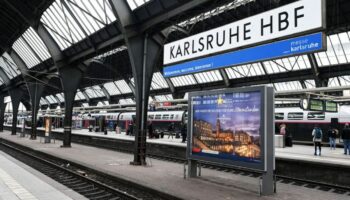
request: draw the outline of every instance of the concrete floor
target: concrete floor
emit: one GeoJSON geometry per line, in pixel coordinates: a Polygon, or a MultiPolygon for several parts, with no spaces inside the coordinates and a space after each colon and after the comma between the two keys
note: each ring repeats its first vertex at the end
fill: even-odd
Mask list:
{"type": "Polygon", "coordinates": [[[132,166],[128,163],[133,160],[133,155],[102,149],[76,144],[72,144],[72,148],[60,148],[61,142],[54,144],[46,144],[40,143],[39,139],[34,141],[16,136],[11,136],[9,131],[4,131],[0,136],[4,138],[40,151],[90,167],[127,180],[133,181],[151,188],[159,190],[184,199],[213,200],[247,199],[252,200],[258,199],[275,200],[285,199],[288,200],[296,199],[311,200],[315,199],[330,200],[347,200],[350,198],[349,194],[338,194],[331,192],[327,192],[316,189],[312,189],[291,184],[277,183],[277,194],[270,196],[259,197],[258,193],[258,179],[256,178],[238,175],[207,169],[202,169],[202,177],[191,179],[183,179],[183,165],[175,163],[151,159],[147,159],[148,166],[132,166]]]}

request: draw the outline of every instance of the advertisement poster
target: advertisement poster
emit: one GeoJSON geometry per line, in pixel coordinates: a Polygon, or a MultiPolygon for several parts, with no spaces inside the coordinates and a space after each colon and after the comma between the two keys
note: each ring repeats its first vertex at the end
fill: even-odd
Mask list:
{"type": "Polygon", "coordinates": [[[47,117],[45,119],[45,136],[49,136],[51,129],[51,118],[47,117]]]}
{"type": "Polygon", "coordinates": [[[260,91],[252,91],[248,92],[235,92],[201,96],[192,96],[192,117],[193,121],[192,130],[192,145],[191,154],[196,156],[205,157],[210,157],[220,159],[225,159],[231,161],[239,161],[253,163],[262,163],[261,132],[261,101],[262,95],[260,91]]]}

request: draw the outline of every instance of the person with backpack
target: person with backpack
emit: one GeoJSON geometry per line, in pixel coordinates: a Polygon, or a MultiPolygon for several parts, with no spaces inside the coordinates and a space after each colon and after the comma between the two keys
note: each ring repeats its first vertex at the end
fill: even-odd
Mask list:
{"type": "Polygon", "coordinates": [[[319,149],[319,156],[321,156],[321,145],[323,134],[321,128],[320,129],[318,125],[315,125],[315,126],[312,132],[313,140],[315,148],[315,152],[314,154],[316,157],[317,153],[317,146],[319,149]]]}
{"type": "Polygon", "coordinates": [[[336,130],[334,128],[330,127],[329,128],[327,132],[329,139],[330,147],[331,151],[333,148],[335,151],[336,147],[336,130]]]}
{"type": "Polygon", "coordinates": [[[342,132],[342,138],[344,145],[344,154],[347,155],[349,153],[350,156],[350,130],[349,125],[350,124],[346,123],[342,132]]]}

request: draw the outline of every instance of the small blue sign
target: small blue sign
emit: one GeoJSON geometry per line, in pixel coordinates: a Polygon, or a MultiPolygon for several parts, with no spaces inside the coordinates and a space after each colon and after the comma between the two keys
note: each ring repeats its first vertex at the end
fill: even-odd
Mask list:
{"type": "Polygon", "coordinates": [[[317,51],[323,50],[324,44],[323,37],[323,33],[317,33],[308,35],[290,39],[267,44],[242,50],[221,54],[200,59],[183,63],[170,66],[164,68],[163,72],[165,78],[189,74],[212,70],[230,66],[239,65],[266,60],[273,59],[301,54],[309,53],[317,51]]]}

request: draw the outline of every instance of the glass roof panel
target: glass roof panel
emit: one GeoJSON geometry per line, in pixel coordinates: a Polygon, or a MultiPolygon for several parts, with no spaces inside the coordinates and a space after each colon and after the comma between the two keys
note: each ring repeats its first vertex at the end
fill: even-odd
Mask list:
{"type": "Polygon", "coordinates": [[[341,86],[350,86],[350,76],[341,76],[339,77],[338,78],[338,79],[340,83],[341,86]]]}
{"type": "Polygon", "coordinates": [[[225,69],[229,79],[233,79],[245,77],[259,76],[265,74],[263,69],[261,63],[252,63],[254,64],[250,64],[244,65],[236,66],[228,68],[225,69]]]}
{"type": "Polygon", "coordinates": [[[193,75],[187,75],[183,76],[175,77],[171,78],[172,84],[173,82],[174,87],[178,87],[182,86],[193,85],[197,84],[196,80],[194,79],[193,75]]]}
{"type": "Polygon", "coordinates": [[[45,26],[51,35],[58,44],[62,50],[66,49],[73,44],[78,42],[86,37],[84,33],[79,27],[77,23],[70,13],[70,12],[65,5],[65,1],[57,0],[44,12],[42,16],[41,21],[45,26]]]}
{"type": "Polygon", "coordinates": [[[110,83],[106,83],[103,85],[104,87],[110,95],[117,95],[121,94],[121,93],[117,87],[114,82],[108,82],[110,83]]]}
{"type": "Polygon", "coordinates": [[[284,82],[278,83],[274,83],[274,88],[277,90],[275,91],[280,91],[295,90],[299,90],[303,89],[301,83],[298,81],[291,81],[289,82],[284,82]]]}
{"type": "Polygon", "coordinates": [[[21,58],[29,69],[37,65],[41,62],[37,56],[33,51],[32,48],[23,37],[19,37],[13,45],[12,47],[21,58]]]}
{"type": "Polygon", "coordinates": [[[211,82],[222,81],[223,79],[219,71],[220,70],[212,70],[214,71],[203,72],[195,74],[193,75],[195,76],[197,81],[199,82],[197,83],[207,83],[211,82]]]}
{"type": "Polygon", "coordinates": [[[65,102],[64,98],[64,94],[62,93],[58,93],[60,94],[56,94],[56,98],[57,96],[60,102],[65,102]]]}
{"type": "Polygon", "coordinates": [[[162,101],[173,100],[173,96],[170,94],[166,95],[158,95],[154,96],[155,100],[158,101],[162,101]]]}
{"type": "Polygon", "coordinates": [[[153,74],[151,85],[151,89],[156,89],[154,90],[168,88],[170,87],[168,85],[164,78],[160,72],[157,72],[153,74]]]}
{"type": "Polygon", "coordinates": [[[53,104],[57,103],[57,100],[53,97],[52,96],[52,95],[48,96],[45,97],[47,101],[51,104],[53,104]]]}
{"type": "Polygon", "coordinates": [[[79,90],[78,90],[75,97],[75,100],[82,100],[86,99],[83,93],[79,90]]]}
{"type": "Polygon", "coordinates": [[[4,84],[4,82],[2,78],[0,76],[0,86],[4,84]]]}
{"type": "Polygon", "coordinates": [[[108,0],[66,0],[64,1],[60,0],[56,0],[44,13],[42,16],[41,21],[43,23],[60,47],[63,50],[76,43],[99,30],[109,24],[116,20],[111,7],[108,0]]]}
{"type": "Polygon", "coordinates": [[[82,103],[81,106],[84,107],[89,107],[89,104],[87,103],[82,103]]]}
{"type": "Polygon", "coordinates": [[[286,58],[273,60],[265,61],[263,63],[268,74],[274,74],[286,72],[301,70],[306,69],[312,68],[309,60],[307,56],[305,55],[303,55],[301,56],[290,57],[286,58]]]}
{"type": "Polygon", "coordinates": [[[305,85],[307,89],[311,89],[316,87],[315,80],[304,80],[305,85]]]}
{"type": "Polygon", "coordinates": [[[126,82],[125,80],[119,80],[114,82],[119,90],[122,94],[132,93],[132,91],[129,86],[126,82]]]}
{"type": "Polygon", "coordinates": [[[94,98],[103,97],[105,96],[102,90],[99,86],[96,85],[96,86],[86,88],[85,91],[85,92],[88,96],[90,98],[94,98]]]}
{"type": "Polygon", "coordinates": [[[22,35],[22,37],[27,43],[34,53],[36,53],[41,60],[42,61],[44,61],[51,57],[49,52],[45,44],[31,26],[30,28],[26,29],[28,30],[22,35]]]}
{"type": "Polygon", "coordinates": [[[327,51],[318,53],[315,54],[317,59],[317,62],[320,67],[349,63],[350,61],[350,33],[348,32],[343,32],[341,33],[335,34],[327,36],[327,51]]]}
{"type": "Polygon", "coordinates": [[[336,87],[340,86],[340,83],[338,79],[336,78],[338,77],[332,77],[334,78],[329,78],[328,83],[328,87],[336,87]]]}
{"type": "Polygon", "coordinates": [[[119,104],[133,104],[136,102],[130,98],[126,98],[128,99],[121,99],[119,100],[119,104]]]}
{"type": "Polygon", "coordinates": [[[69,8],[74,14],[76,18],[82,26],[87,34],[90,35],[116,20],[111,7],[108,0],[92,0],[94,1],[88,0],[90,1],[82,0],[67,0],[67,5],[69,8]]]}
{"type": "Polygon", "coordinates": [[[127,2],[131,10],[134,10],[147,2],[151,1],[149,0],[127,0],[127,2]]]}
{"type": "Polygon", "coordinates": [[[18,76],[20,73],[16,65],[12,59],[9,55],[10,54],[4,53],[0,58],[0,66],[4,71],[7,75],[9,79],[13,79],[13,78],[18,76]]]}
{"type": "Polygon", "coordinates": [[[47,105],[48,103],[48,101],[42,97],[41,96],[40,103],[42,105],[47,105]]]}

